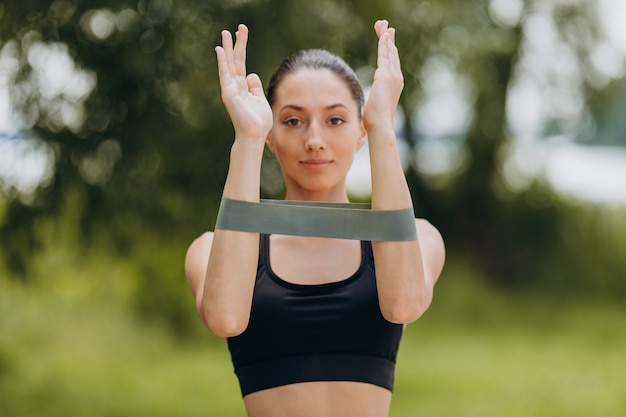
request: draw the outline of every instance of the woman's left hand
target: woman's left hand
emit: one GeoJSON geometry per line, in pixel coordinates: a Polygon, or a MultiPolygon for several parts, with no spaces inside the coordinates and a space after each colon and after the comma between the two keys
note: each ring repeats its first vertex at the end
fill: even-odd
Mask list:
{"type": "Polygon", "coordinates": [[[395,42],[395,29],[388,27],[387,20],[380,20],[375,23],[374,28],[379,39],[378,46],[377,68],[374,75],[374,80],[363,111],[363,123],[369,133],[375,130],[388,129],[393,130],[394,116],[404,84],[398,51],[395,42]]]}

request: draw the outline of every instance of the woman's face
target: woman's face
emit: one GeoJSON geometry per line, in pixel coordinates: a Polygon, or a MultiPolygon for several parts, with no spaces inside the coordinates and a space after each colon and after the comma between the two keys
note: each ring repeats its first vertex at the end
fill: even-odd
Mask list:
{"type": "Polygon", "coordinates": [[[301,69],[285,77],[277,88],[274,102],[272,107],[274,120],[273,127],[267,139],[267,145],[276,155],[284,175],[288,199],[332,199],[345,198],[345,178],[352,163],[355,152],[363,144],[366,134],[357,105],[347,85],[339,76],[327,69],[301,69]]]}

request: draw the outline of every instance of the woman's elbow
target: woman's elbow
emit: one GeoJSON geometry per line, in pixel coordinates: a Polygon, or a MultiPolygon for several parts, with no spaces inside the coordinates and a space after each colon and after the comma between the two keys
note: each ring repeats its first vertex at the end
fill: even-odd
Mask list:
{"type": "Polygon", "coordinates": [[[433,296],[432,293],[432,289],[425,289],[416,297],[408,297],[403,300],[398,300],[383,308],[381,306],[381,312],[384,318],[391,323],[402,324],[409,324],[419,319],[424,314],[431,304],[433,296]]]}
{"type": "Polygon", "coordinates": [[[209,330],[215,335],[219,337],[226,338],[238,336],[244,332],[248,325],[248,321],[238,317],[236,315],[227,313],[218,313],[212,312],[200,303],[198,306],[198,313],[202,321],[209,330]]]}

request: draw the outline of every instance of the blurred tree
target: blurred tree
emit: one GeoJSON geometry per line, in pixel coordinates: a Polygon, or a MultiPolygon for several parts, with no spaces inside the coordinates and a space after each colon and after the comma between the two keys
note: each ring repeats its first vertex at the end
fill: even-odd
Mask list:
{"type": "Polygon", "coordinates": [[[54,151],[53,179],[41,187],[29,208],[19,199],[11,199],[2,228],[2,237],[12,265],[19,270],[26,271],[24,253],[12,250],[19,246],[17,232],[27,230],[31,236],[36,236],[33,219],[37,216],[56,216],[67,193],[74,188],[84,197],[78,210],[83,239],[90,240],[97,236],[93,226],[105,223],[111,236],[124,248],[132,237],[124,233],[125,227],[113,227],[122,211],[138,213],[134,221],[144,218],[168,228],[174,207],[162,200],[176,199],[175,179],[164,173],[170,168],[168,159],[175,150],[177,133],[187,129],[171,111],[167,101],[168,82],[180,76],[182,70],[173,53],[170,19],[172,8],[169,2],[141,3],[137,9],[127,8],[127,2],[100,2],[107,7],[99,10],[94,2],[48,1],[33,0],[5,5],[0,37],[6,40],[2,49],[18,62],[10,92],[14,105],[22,110],[22,129],[29,130],[54,151]],[[160,187],[172,190],[159,202],[160,187]]]}
{"type": "MultiPolygon", "coordinates": [[[[52,178],[41,186],[31,198],[21,198],[18,192],[6,193],[10,196],[0,230],[2,248],[9,265],[24,276],[28,277],[28,261],[41,240],[38,228],[46,218],[52,222],[64,217],[72,217],[78,224],[78,245],[85,251],[93,250],[96,243],[112,243],[119,253],[134,257],[139,264],[157,263],[152,267],[141,268],[144,274],[137,302],[142,311],[164,315],[178,329],[185,299],[173,296],[180,292],[180,251],[175,261],[165,257],[157,260],[146,251],[155,240],[176,242],[186,224],[185,204],[194,204],[199,176],[194,170],[200,168],[187,148],[203,134],[183,120],[176,104],[178,84],[187,75],[186,64],[177,53],[175,30],[182,23],[171,1],[101,1],[97,2],[57,0],[51,1],[31,0],[4,4],[0,31],[3,57],[16,63],[9,85],[13,105],[20,109],[20,126],[54,152],[52,178]],[[162,292],[172,293],[170,302],[157,306],[145,301],[162,292]],[[72,206],[66,203],[71,195],[72,206]]],[[[211,118],[204,131],[225,131],[227,124],[218,118],[211,118]]],[[[219,168],[221,151],[202,162],[219,168]]],[[[217,186],[202,188],[204,197],[218,192],[217,186]]]]}

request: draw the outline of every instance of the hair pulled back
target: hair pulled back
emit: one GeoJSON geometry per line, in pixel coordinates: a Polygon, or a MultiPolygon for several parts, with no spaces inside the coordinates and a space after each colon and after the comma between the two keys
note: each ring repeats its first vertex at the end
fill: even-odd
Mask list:
{"type": "Polygon", "coordinates": [[[270,105],[274,105],[276,90],[285,77],[302,69],[328,69],[341,78],[346,84],[350,91],[352,96],[356,103],[360,115],[362,111],[364,99],[363,91],[355,73],[349,65],[341,58],[325,50],[319,49],[309,49],[299,51],[284,59],[280,65],[271,77],[267,90],[266,96],[270,105]]]}

